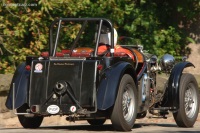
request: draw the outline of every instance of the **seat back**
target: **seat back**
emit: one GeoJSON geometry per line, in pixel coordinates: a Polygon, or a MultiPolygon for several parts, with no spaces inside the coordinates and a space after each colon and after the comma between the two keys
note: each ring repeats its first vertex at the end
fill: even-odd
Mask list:
{"type": "Polygon", "coordinates": [[[75,48],[72,53],[71,56],[74,57],[90,57],[92,53],[94,50],[93,48],[85,47],[81,47],[79,48],[75,48]]]}

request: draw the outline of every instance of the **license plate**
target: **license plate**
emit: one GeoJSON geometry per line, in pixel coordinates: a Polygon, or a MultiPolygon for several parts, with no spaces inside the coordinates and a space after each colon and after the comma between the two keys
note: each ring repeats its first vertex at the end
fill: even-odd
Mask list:
{"type": "Polygon", "coordinates": [[[60,110],[60,108],[56,105],[51,105],[47,107],[47,112],[50,114],[57,114],[60,110]]]}

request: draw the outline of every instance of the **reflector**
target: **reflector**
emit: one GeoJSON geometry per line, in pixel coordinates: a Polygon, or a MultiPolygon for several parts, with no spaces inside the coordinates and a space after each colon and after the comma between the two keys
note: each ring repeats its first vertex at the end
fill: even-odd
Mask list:
{"type": "Polygon", "coordinates": [[[98,70],[102,70],[103,66],[104,65],[99,64],[97,67],[98,70]]]}
{"type": "Polygon", "coordinates": [[[30,71],[31,70],[31,66],[29,65],[28,65],[24,68],[28,71],[30,71]]]}
{"type": "Polygon", "coordinates": [[[36,106],[32,105],[34,106],[31,106],[31,112],[35,113],[36,111],[36,106]]]}

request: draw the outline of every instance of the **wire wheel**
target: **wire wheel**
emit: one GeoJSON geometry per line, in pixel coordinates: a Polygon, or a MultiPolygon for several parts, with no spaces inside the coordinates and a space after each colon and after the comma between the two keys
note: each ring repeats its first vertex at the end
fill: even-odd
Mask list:
{"type": "Polygon", "coordinates": [[[133,100],[135,99],[134,97],[134,93],[132,88],[130,84],[128,84],[127,83],[126,88],[123,94],[123,102],[122,100],[123,114],[124,118],[127,122],[131,121],[131,119],[133,116],[134,112],[133,108],[135,107],[135,104],[133,100]]]}
{"type": "Polygon", "coordinates": [[[130,131],[134,125],[137,113],[137,106],[138,101],[137,96],[137,92],[135,84],[132,77],[130,75],[126,74],[122,77],[122,78],[120,82],[118,93],[116,99],[112,112],[111,117],[111,121],[114,128],[119,131],[130,131]]]}
{"type": "Polygon", "coordinates": [[[196,80],[194,76],[190,74],[186,73],[185,73],[183,74],[182,74],[179,87],[179,110],[178,108],[177,112],[173,113],[173,116],[176,122],[179,127],[192,127],[194,124],[197,118],[199,111],[199,97],[198,99],[199,94],[198,89],[198,85],[196,80]]]}
{"type": "Polygon", "coordinates": [[[185,111],[188,118],[190,118],[194,117],[197,106],[198,107],[197,105],[198,101],[197,103],[197,98],[195,86],[191,83],[190,84],[189,83],[185,92],[185,111]]]}

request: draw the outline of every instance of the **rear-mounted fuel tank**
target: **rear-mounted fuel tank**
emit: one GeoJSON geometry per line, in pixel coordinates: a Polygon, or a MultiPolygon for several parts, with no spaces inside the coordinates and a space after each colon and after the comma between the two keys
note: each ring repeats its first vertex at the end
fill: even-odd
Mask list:
{"type": "Polygon", "coordinates": [[[69,58],[61,58],[63,59],[55,58],[51,58],[48,60],[40,60],[42,61],[36,60],[32,61],[31,69],[30,88],[30,95],[29,99],[30,105],[55,104],[76,104],[67,92],[68,91],[70,92],[75,99],[79,102],[82,107],[94,107],[95,105],[94,101],[95,103],[96,95],[93,93],[96,93],[96,77],[97,61],[93,60],[87,60],[84,58],[73,58],[75,59],[69,58]]]}

